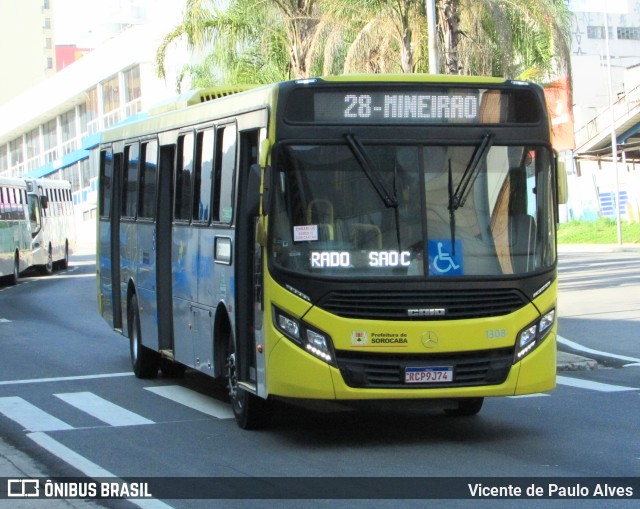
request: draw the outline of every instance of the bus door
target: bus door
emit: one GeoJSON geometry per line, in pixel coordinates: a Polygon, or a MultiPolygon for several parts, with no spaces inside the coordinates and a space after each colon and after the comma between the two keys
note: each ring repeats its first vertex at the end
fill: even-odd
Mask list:
{"type": "Polygon", "coordinates": [[[241,131],[240,136],[240,153],[238,187],[238,209],[236,223],[235,268],[236,292],[236,347],[239,381],[255,386],[258,393],[264,394],[267,389],[258,386],[258,382],[265,379],[261,373],[262,365],[256,357],[256,344],[262,341],[263,305],[262,294],[262,249],[257,240],[257,210],[249,211],[250,206],[246,198],[259,192],[260,181],[250,177],[252,166],[258,164],[258,153],[260,130],[256,129],[249,131],[241,131]],[[258,187],[249,191],[249,186],[258,187]]]}
{"type": "Polygon", "coordinates": [[[159,350],[170,350],[173,354],[173,316],[172,293],[172,265],[171,261],[172,241],[173,182],[176,150],[176,146],[172,144],[160,146],[157,197],[156,226],[154,242],[156,262],[156,301],[159,350]]]}
{"type": "Polygon", "coordinates": [[[179,134],[178,140],[174,182],[173,205],[173,223],[171,229],[171,270],[173,325],[174,359],[190,367],[194,366],[193,329],[194,325],[193,307],[197,294],[197,276],[198,228],[192,226],[194,173],[194,153],[195,135],[192,130],[179,134]]]}
{"type": "Polygon", "coordinates": [[[120,249],[119,240],[120,202],[119,183],[121,178],[123,162],[123,154],[115,153],[112,147],[101,151],[100,176],[101,182],[99,243],[100,255],[98,263],[100,268],[100,303],[102,314],[107,321],[112,323],[113,328],[122,330],[120,283],[120,249]]]}
{"type": "Polygon", "coordinates": [[[141,309],[139,316],[144,345],[158,351],[158,335],[157,284],[156,227],[157,191],[158,167],[158,143],[156,139],[142,141],[140,148],[140,170],[136,230],[136,257],[135,261],[136,271],[136,289],[139,305],[141,309]]]}

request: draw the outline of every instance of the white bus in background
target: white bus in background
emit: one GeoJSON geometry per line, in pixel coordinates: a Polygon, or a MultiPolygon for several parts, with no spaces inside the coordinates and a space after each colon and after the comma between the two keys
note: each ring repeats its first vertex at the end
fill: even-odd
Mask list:
{"type": "Polygon", "coordinates": [[[67,268],[69,257],[75,247],[76,238],[71,185],[68,181],[62,180],[25,178],[29,204],[29,215],[32,233],[32,265],[40,269],[42,273],[51,274],[54,268],[67,268]]]}
{"type": "Polygon", "coordinates": [[[26,270],[32,263],[31,251],[32,247],[32,232],[29,217],[27,189],[26,182],[22,179],[16,178],[0,177],[0,279],[3,283],[16,284],[22,271],[26,270]]]}

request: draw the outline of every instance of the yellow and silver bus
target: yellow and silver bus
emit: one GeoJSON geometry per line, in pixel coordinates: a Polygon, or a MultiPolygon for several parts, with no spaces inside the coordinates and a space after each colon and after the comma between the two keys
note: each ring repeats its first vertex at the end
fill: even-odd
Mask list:
{"type": "Polygon", "coordinates": [[[276,398],[352,401],[367,400],[427,400],[441,402],[449,413],[471,416],[480,410],[485,397],[519,395],[551,390],[555,385],[557,268],[556,263],[557,173],[543,91],[535,84],[488,78],[411,75],[333,76],[245,89],[209,89],[186,94],[141,119],[103,132],[100,153],[98,260],[98,301],[102,317],[129,340],[133,370],[138,377],[180,374],[185,366],[226,381],[236,420],[242,428],[257,428],[267,421],[276,398]]]}

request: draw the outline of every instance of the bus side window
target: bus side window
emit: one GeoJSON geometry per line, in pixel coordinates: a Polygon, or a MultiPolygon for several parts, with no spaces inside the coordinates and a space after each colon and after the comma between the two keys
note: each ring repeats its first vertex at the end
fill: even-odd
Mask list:
{"type": "Polygon", "coordinates": [[[100,217],[111,218],[111,201],[113,181],[113,154],[111,149],[101,151],[100,156],[100,187],[99,185],[100,195],[99,213],[100,217]]]}
{"type": "Polygon", "coordinates": [[[216,155],[213,212],[213,220],[225,223],[230,223],[233,218],[234,191],[233,186],[235,179],[236,147],[237,147],[237,129],[235,124],[225,126],[217,131],[216,155]]]}
{"type": "Polygon", "coordinates": [[[176,169],[175,184],[175,201],[174,218],[177,220],[189,221],[191,219],[192,207],[193,181],[193,167],[194,160],[193,156],[194,146],[194,138],[193,133],[188,133],[179,137],[178,142],[178,165],[176,169]]]}
{"type": "Polygon", "coordinates": [[[125,156],[126,166],[123,178],[121,212],[123,217],[135,218],[137,206],[139,158],[139,145],[136,143],[125,147],[125,156]]]}
{"type": "Polygon", "coordinates": [[[142,144],[141,157],[141,165],[138,204],[138,217],[148,219],[155,219],[156,187],[158,164],[158,144],[155,139],[146,143],[142,144]]]}
{"type": "Polygon", "coordinates": [[[213,188],[213,168],[214,146],[214,132],[212,128],[198,133],[196,145],[196,158],[193,209],[193,220],[200,222],[208,222],[211,216],[211,200],[213,188]]]}

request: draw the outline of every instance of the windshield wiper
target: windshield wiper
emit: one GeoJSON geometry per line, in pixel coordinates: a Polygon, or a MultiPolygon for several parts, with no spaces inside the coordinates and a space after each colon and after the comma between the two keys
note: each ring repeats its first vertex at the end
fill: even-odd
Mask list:
{"type": "Polygon", "coordinates": [[[493,144],[494,135],[490,133],[486,133],[483,137],[481,143],[476,148],[471,158],[453,195],[450,188],[449,205],[449,209],[454,210],[463,207],[477,177],[478,176],[481,162],[493,144]]]}
{"type": "Polygon", "coordinates": [[[479,173],[481,161],[485,158],[493,143],[494,134],[490,133],[486,133],[483,137],[481,142],[476,148],[469,162],[455,191],[453,191],[453,181],[451,165],[451,158],[448,162],[448,185],[449,203],[450,227],[452,250],[452,255],[455,256],[455,234],[456,226],[455,211],[459,208],[463,207],[479,173]]]}
{"type": "Polygon", "coordinates": [[[365,148],[357,137],[352,134],[345,134],[345,137],[356,159],[364,171],[367,177],[383,202],[387,208],[398,208],[398,203],[397,196],[386,188],[385,184],[370,158],[365,148]]]}
{"type": "Polygon", "coordinates": [[[367,151],[358,138],[352,134],[344,134],[347,142],[356,159],[379,196],[386,207],[394,209],[394,216],[396,233],[396,237],[398,245],[398,251],[401,251],[401,241],[397,192],[396,188],[397,168],[394,168],[394,188],[392,193],[388,190],[380,174],[371,160],[367,151]]]}

